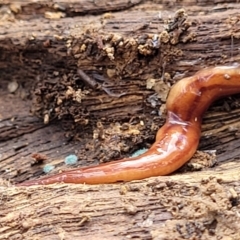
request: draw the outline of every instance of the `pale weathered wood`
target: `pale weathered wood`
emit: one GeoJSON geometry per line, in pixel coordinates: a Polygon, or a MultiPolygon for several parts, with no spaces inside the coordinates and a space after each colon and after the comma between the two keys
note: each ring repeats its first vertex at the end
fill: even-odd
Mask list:
{"type": "Polygon", "coordinates": [[[63,185],[59,184],[50,186],[25,188],[1,187],[1,218],[0,233],[1,239],[33,239],[37,236],[41,236],[41,239],[71,239],[75,238],[88,239],[124,239],[128,238],[141,239],[216,239],[225,236],[235,239],[239,238],[240,219],[236,212],[239,211],[238,198],[240,191],[239,163],[235,163],[234,167],[227,163],[218,169],[173,176],[152,178],[145,180],[128,183],[96,186],[78,185],[63,185]]]}

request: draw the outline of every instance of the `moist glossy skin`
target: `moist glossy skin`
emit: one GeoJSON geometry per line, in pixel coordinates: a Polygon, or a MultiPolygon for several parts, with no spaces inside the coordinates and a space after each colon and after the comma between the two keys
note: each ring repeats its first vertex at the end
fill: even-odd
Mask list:
{"type": "Polygon", "coordinates": [[[240,92],[240,66],[223,66],[221,67],[207,68],[196,73],[194,76],[182,79],[173,86],[170,92],[166,103],[168,114],[166,122],[157,133],[155,142],[149,150],[140,156],[132,158],[128,158],[90,167],[75,169],[40,179],[24,182],[16,186],[26,186],[51,184],[59,182],[70,183],[82,183],[91,184],[112,183],[122,181],[138,180],[154,176],[158,176],[170,174],[179,168],[191,158],[197,149],[201,132],[201,123],[203,114],[214,100],[227,95],[235,94],[240,92]]]}

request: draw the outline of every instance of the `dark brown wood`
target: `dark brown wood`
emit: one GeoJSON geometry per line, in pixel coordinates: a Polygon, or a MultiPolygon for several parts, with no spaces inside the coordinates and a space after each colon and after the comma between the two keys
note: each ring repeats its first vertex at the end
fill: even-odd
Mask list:
{"type": "Polygon", "coordinates": [[[182,1],[181,6],[174,1],[91,1],[26,1],[9,1],[0,1],[0,175],[4,180],[0,189],[1,194],[0,239],[74,239],[123,239],[127,238],[144,239],[216,239],[223,236],[239,239],[239,218],[237,214],[239,210],[238,198],[239,194],[239,162],[240,144],[239,133],[240,99],[238,95],[223,99],[215,103],[205,115],[199,150],[217,150],[217,166],[210,170],[209,167],[216,163],[214,159],[209,162],[203,152],[195,156],[196,160],[190,164],[194,170],[184,169],[172,176],[147,179],[142,181],[121,184],[92,186],[72,185],[56,185],[44,187],[18,188],[10,186],[6,180],[17,182],[44,175],[43,166],[48,163],[56,167],[52,173],[71,167],[64,164],[64,158],[70,154],[76,154],[80,160],[74,167],[93,164],[129,155],[135,150],[149,146],[154,140],[155,133],[164,121],[164,105],[169,88],[175,82],[206,66],[239,63],[240,41],[238,15],[240,4],[233,1],[203,1],[199,4],[195,1],[182,1]],[[83,82],[77,73],[78,67],[98,83],[96,88],[83,82]],[[202,168],[201,172],[190,172],[202,168]]]}

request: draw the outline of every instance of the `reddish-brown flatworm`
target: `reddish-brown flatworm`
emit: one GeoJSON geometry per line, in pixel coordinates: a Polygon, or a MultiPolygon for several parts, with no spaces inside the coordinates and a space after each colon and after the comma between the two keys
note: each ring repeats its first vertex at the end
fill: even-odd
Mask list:
{"type": "Polygon", "coordinates": [[[112,183],[122,181],[128,181],[142,179],[154,176],[158,176],[170,174],[179,168],[191,158],[197,149],[201,132],[201,124],[203,114],[214,100],[227,95],[235,94],[240,92],[240,66],[223,66],[203,69],[192,76],[178,81],[172,88],[169,94],[166,105],[168,113],[166,123],[157,131],[156,140],[150,149],[142,155],[136,157],[119,160],[95,166],[75,169],[44,178],[25,182],[18,184],[18,186],[45,185],[59,182],[70,183],[82,183],[91,184],[112,183]]]}

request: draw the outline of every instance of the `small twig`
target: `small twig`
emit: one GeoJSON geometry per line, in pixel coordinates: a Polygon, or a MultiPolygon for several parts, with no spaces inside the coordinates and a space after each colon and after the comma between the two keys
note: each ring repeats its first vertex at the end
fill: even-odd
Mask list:
{"type": "Polygon", "coordinates": [[[98,83],[92,78],[85,73],[80,69],[78,69],[77,72],[78,74],[84,82],[90,86],[91,88],[96,89],[100,89],[101,87],[102,86],[98,83]]]}
{"type": "Polygon", "coordinates": [[[103,86],[105,84],[103,83],[102,85],[100,84],[94,79],[87,75],[85,72],[80,69],[78,69],[77,72],[78,74],[84,82],[90,86],[91,88],[96,89],[100,89],[102,90],[109,95],[109,96],[118,98],[124,95],[126,95],[126,92],[117,94],[115,93],[114,93],[107,88],[103,86]]]}

